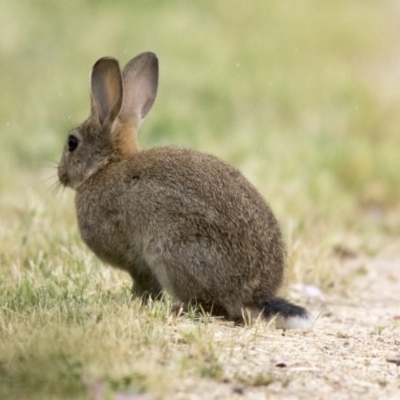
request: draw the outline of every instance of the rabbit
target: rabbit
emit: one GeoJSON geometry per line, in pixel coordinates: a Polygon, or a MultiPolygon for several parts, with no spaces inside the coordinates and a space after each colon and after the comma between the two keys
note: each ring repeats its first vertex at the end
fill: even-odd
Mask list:
{"type": "Polygon", "coordinates": [[[308,310],[275,296],[283,280],[285,265],[285,248],[278,223],[267,203],[251,183],[236,169],[212,155],[178,147],[170,146],[139,150],[138,135],[139,127],[155,101],[158,85],[158,59],[154,53],[145,52],[131,59],[121,72],[118,60],[110,57],[101,58],[95,63],[91,72],[91,115],[82,124],[70,131],[58,168],[58,177],[62,185],[75,190],[75,203],[80,234],[87,246],[104,262],[129,272],[134,282],[132,292],[134,296],[157,299],[163,291],[168,292],[178,304],[188,305],[191,301],[230,320],[243,320],[244,314],[261,315],[268,320],[275,316],[277,328],[309,328],[310,320],[308,310]]]}

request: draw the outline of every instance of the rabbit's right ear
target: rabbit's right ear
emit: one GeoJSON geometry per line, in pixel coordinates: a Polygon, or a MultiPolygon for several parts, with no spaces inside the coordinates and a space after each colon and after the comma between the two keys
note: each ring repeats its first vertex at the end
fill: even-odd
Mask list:
{"type": "Polygon", "coordinates": [[[131,128],[136,132],[140,125],[155,101],[158,85],[158,60],[156,55],[151,52],[144,52],[129,61],[122,71],[124,90],[123,104],[118,118],[123,125],[127,128],[131,128]]]}
{"type": "Polygon", "coordinates": [[[102,125],[114,122],[121,108],[123,95],[123,86],[121,73],[118,61],[116,59],[109,57],[105,57],[98,60],[93,67],[91,74],[91,80],[92,118],[97,120],[102,125]]]}

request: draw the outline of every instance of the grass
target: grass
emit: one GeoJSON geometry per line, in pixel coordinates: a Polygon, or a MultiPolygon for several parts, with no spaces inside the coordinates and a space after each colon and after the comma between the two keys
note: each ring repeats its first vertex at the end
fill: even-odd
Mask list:
{"type": "Polygon", "coordinates": [[[249,371],[248,360],[267,334],[273,342],[274,334],[261,323],[240,328],[197,313],[173,317],[168,302],[143,307],[129,300],[130,282],[126,275],[101,264],[84,246],[77,231],[71,192],[52,194],[50,183],[68,130],[88,116],[88,74],[91,66],[101,55],[117,56],[123,63],[141,51],[152,50],[159,55],[161,68],[160,89],[156,104],[142,128],[140,140],[144,148],[167,144],[178,144],[213,153],[241,169],[268,200],[280,220],[288,246],[288,284],[300,282],[316,285],[326,292],[345,297],[365,268],[359,265],[343,271],[343,257],[377,257],[396,241],[400,232],[399,81],[398,8],[393,2],[352,1],[338,0],[323,4],[310,0],[295,3],[255,1],[245,7],[237,0],[190,2],[182,0],[135,2],[19,0],[0,5],[0,151],[0,399],[112,398],[114,393],[138,394],[149,393],[158,398],[189,395],[195,382],[203,380],[210,386],[209,398],[216,383],[232,382],[249,387],[280,385],[285,389],[294,377],[282,370],[249,371]],[[239,353],[244,365],[235,361],[239,353]]]}

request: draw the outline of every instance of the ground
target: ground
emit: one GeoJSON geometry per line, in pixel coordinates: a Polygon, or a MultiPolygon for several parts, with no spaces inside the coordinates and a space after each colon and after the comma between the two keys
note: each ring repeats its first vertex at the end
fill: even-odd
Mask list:
{"type": "Polygon", "coordinates": [[[182,389],[177,391],[179,398],[199,399],[203,398],[228,399],[232,398],[261,399],[360,399],[397,399],[400,394],[400,338],[399,279],[396,273],[400,259],[389,257],[384,259],[366,262],[368,273],[358,281],[353,293],[345,298],[332,296],[328,298],[325,305],[315,304],[310,307],[318,317],[311,331],[288,331],[284,332],[258,327],[258,334],[254,333],[255,328],[240,328],[218,324],[211,328],[218,344],[227,376],[233,371],[240,376],[243,382],[226,379],[227,383],[217,383],[207,380],[192,382],[185,382],[182,389]]]}
{"type": "Polygon", "coordinates": [[[1,280],[0,307],[0,399],[104,399],[127,400],[156,399],[228,399],[232,398],[357,399],[397,398],[400,392],[399,365],[400,354],[399,255],[398,232],[400,212],[394,211],[384,216],[374,210],[362,218],[356,218],[360,226],[340,234],[324,219],[303,230],[284,229],[288,250],[288,275],[282,295],[308,308],[315,323],[309,331],[284,331],[275,329],[274,322],[255,321],[250,325],[236,325],[193,310],[178,316],[171,313],[172,306],[168,298],[142,307],[138,300],[130,301],[130,278],[125,274],[101,263],[83,244],[78,234],[74,215],[73,198],[70,193],[42,208],[42,197],[19,201],[4,195],[3,205],[7,219],[0,229],[4,270],[1,280]],[[321,233],[326,226],[326,238],[321,233]]]}

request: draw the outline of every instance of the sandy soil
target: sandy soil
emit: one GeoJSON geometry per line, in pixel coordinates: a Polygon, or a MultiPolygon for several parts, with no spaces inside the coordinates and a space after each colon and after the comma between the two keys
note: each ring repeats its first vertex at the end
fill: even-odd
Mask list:
{"type": "Polygon", "coordinates": [[[346,298],[327,297],[325,305],[315,300],[308,306],[315,316],[322,311],[311,331],[280,331],[261,326],[256,333],[254,328],[235,327],[217,323],[213,329],[216,340],[221,346],[218,350],[219,361],[224,365],[223,382],[205,379],[198,381],[184,381],[181,388],[177,388],[173,398],[192,399],[385,399],[400,399],[400,259],[390,255],[377,260],[357,260],[363,267],[365,274],[357,278],[350,295],[346,298]]]}

